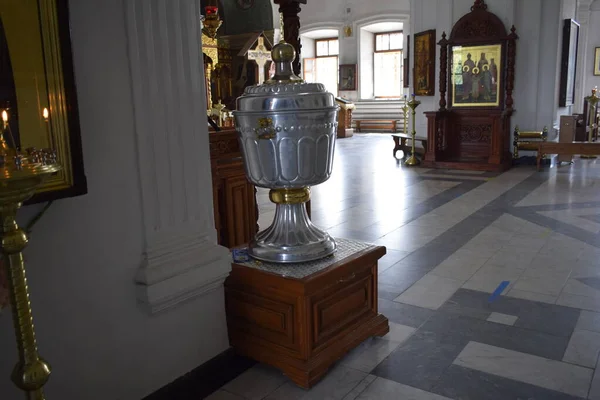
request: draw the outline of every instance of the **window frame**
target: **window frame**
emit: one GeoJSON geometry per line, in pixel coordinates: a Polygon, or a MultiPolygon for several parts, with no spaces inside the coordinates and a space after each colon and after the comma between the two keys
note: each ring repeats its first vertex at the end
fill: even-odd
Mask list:
{"type": "Polygon", "coordinates": [[[330,57],[339,57],[339,37],[329,37],[331,38],[327,38],[315,39],[315,58],[330,57]],[[318,55],[318,43],[321,42],[327,42],[328,44],[328,50],[327,55],[318,55]],[[337,54],[330,54],[329,49],[329,42],[331,41],[337,41],[338,43],[338,50],[337,54]]]}
{"type": "MultiPolygon", "coordinates": [[[[377,53],[385,53],[400,52],[400,59],[403,71],[404,55],[404,45],[400,48],[396,49],[381,50],[377,50],[377,37],[380,36],[400,33],[404,35],[403,29],[399,31],[395,31],[381,32],[374,33],[373,40],[373,67],[375,67],[375,58],[377,53]]],[[[394,99],[402,97],[403,75],[401,70],[400,83],[400,96],[377,96],[375,93],[375,82],[373,82],[373,99],[394,99]]],[[[375,76],[373,76],[373,80],[375,80],[375,76]]]]}
{"type": "Polygon", "coordinates": [[[374,33],[373,41],[374,45],[373,44],[374,53],[379,53],[392,52],[399,51],[403,54],[404,48],[403,47],[395,49],[381,50],[377,50],[377,37],[379,36],[395,34],[401,33],[400,34],[404,35],[403,29],[399,31],[380,32],[374,33]]]}

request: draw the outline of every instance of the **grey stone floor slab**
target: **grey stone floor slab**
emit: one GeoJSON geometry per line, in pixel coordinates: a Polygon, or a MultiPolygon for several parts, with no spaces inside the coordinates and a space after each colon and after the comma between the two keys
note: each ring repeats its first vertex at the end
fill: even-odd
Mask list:
{"type": "Polygon", "coordinates": [[[393,352],[372,371],[373,375],[428,391],[435,385],[445,371],[452,363],[468,342],[460,337],[456,340],[449,340],[445,335],[420,330],[393,352]]]}
{"type": "Polygon", "coordinates": [[[582,400],[582,398],[573,396],[506,378],[455,365],[451,365],[443,374],[437,383],[432,389],[432,391],[441,395],[458,400],[577,400],[582,400]]]}
{"type": "Polygon", "coordinates": [[[379,307],[379,312],[387,317],[392,322],[403,325],[409,326],[414,328],[418,328],[424,324],[429,318],[435,314],[435,311],[414,306],[383,299],[380,298],[378,303],[379,307]]]}
{"type": "Polygon", "coordinates": [[[473,341],[556,360],[561,360],[569,342],[569,338],[557,336],[515,326],[502,325],[460,315],[438,313],[430,318],[420,329],[424,331],[434,332],[444,338],[457,344],[473,341]]]}
{"type": "Polygon", "coordinates": [[[504,296],[500,296],[490,303],[490,294],[461,288],[439,311],[447,310],[459,314],[487,319],[490,313],[494,312],[517,316],[518,318],[514,326],[564,337],[570,337],[578,321],[580,312],[573,308],[504,296]]]}

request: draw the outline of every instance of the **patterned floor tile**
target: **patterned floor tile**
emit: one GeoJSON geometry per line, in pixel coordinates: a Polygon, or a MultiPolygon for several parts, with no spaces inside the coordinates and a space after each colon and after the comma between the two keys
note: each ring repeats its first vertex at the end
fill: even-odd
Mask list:
{"type": "Polygon", "coordinates": [[[598,361],[599,362],[597,362],[592,382],[588,396],[588,399],[593,400],[600,400],[600,357],[598,361]]]}
{"type": "Polygon", "coordinates": [[[419,330],[372,371],[373,375],[427,391],[432,388],[460,352],[467,342],[458,340],[450,340],[442,335],[427,331],[419,330]]]}
{"type": "Polygon", "coordinates": [[[245,398],[228,392],[223,390],[218,390],[220,391],[215,392],[207,397],[206,396],[206,400],[245,400],[245,398]]]}
{"type": "Polygon", "coordinates": [[[314,387],[309,390],[302,389],[291,382],[286,383],[264,399],[268,400],[320,400],[324,399],[335,400],[341,400],[346,396],[367,377],[367,374],[342,365],[337,365],[318,383],[314,387]]]}
{"type": "Polygon", "coordinates": [[[517,320],[518,318],[517,316],[509,315],[500,313],[492,312],[490,316],[487,319],[488,322],[492,322],[506,325],[513,326],[517,320]]]}
{"type": "Polygon", "coordinates": [[[600,352],[600,333],[586,330],[576,330],[571,337],[567,349],[563,358],[563,361],[591,368],[594,368],[598,359],[600,352]]]}
{"type": "Polygon", "coordinates": [[[555,304],[559,296],[555,296],[538,293],[511,289],[506,294],[506,296],[520,299],[546,303],[551,304],[555,304]]]}
{"type": "Polygon", "coordinates": [[[367,373],[369,373],[380,363],[394,350],[400,345],[400,342],[385,340],[378,338],[369,338],[359,346],[347,354],[340,362],[343,365],[353,369],[367,373]]]}
{"type": "Polygon", "coordinates": [[[462,367],[455,365],[451,365],[444,373],[432,391],[456,400],[575,400],[581,400],[582,398],[558,392],[533,385],[467,368],[462,367]]]}
{"type": "Polygon", "coordinates": [[[354,389],[343,398],[343,400],[355,400],[373,381],[377,379],[377,377],[373,375],[367,375],[354,389]]]}
{"type": "Polygon", "coordinates": [[[582,367],[506,349],[475,342],[470,342],[459,355],[453,363],[456,365],[526,383],[575,396],[587,397],[594,370],[582,367]]]}
{"type": "Polygon", "coordinates": [[[460,288],[463,282],[456,280],[429,274],[422,278],[393,301],[435,310],[441,306],[460,288]]]}
{"type": "Polygon", "coordinates": [[[461,344],[471,341],[481,342],[490,345],[561,361],[568,344],[568,337],[562,337],[519,327],[498,324],[460,315],[446,314],[440,313],[430,318],[419,330],[433,332],[440,336],[446,342],[461,344]]]}
{"type": "Polygon", "coordinates": [[[586,330],[596,332],[600,332],[600,313],[592,312],[593,311],[582,310],[581,312],[575,328],[577,330],[586,330]]]}
{"type": "Polygon", "coordinates": [[[435,312],[431,310],[404,304],[394,302],[383,299],[379,299],[378,304],[380,313],[386,316],[391,322],[415,328],[418,328],[430,318],[435,312]]]}
{"type": "Polygon", "coordinates": [[[451,400],[451,399],[429,392],[424,391],[419,389],[382,378],[377,378],[374,382],[369,385],[366,390],[361,393],[357,398],[357,400],[396,400],[400,399],[405,400],[451,400]]]}
{"type": "Polygon", "coordinates": [[[508,296],[501,296],[490,302],[490,295],[482,292],[461,289],[438,311],[450,310],[455,313],[487,320],[491,311],[519,317],[514,326],[567,338],[570,337],[580,316],[579,311],[573,308],[510,297],[510,291],[508,296]]]}
{"type": "Polygon", "coordinates": [[[228,392],[232,393],[250,400],[260,400],[271,393],[286,382],[287,378],[278,370],[263,364],[257,364],[224,386],[223,389],[228,392]]]}

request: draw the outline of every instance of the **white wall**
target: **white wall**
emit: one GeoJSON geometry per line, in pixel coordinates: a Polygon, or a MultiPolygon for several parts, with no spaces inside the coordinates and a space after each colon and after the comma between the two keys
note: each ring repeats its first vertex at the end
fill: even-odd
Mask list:
{"type": "MultiPolygon", "coordinates": [[[[142,202],[137,166],[134,115],[124,12],[124,0],[77,0],[70,2],[74,59],[85,164],[89,188],[87,196],[56,201],[35,227],[26,256],[32,304],[40,352],[50,363],[54,371],[46,388],[47,399],[140,399],[228,348],[224,314],[223,290],[220,289],[153,316],[137,303],[134,277],[140,265],[144,248],[142,202]]],[[[0,398],[5,399],[21,399],[22,395],[8,379],[17,357],[10,313],[5,311],[0,317],[0,398]]],[[[25,217],[30,217],[37,206],[25,209],[25,217]]],[[[204,139],[202,153],[206,153],[208,139],[204,139]]],[[[210,168],[206,158],[204,169],[210,168]]],[[[149,114],[151,110],[137,110],[149,114]]],[[[206,192],[210,195],[210,181],[206,192]]],[[[177,1],[188,4],[188,0],[177,1]]]]}
{"type": "Polygon", "coordinates": [[[585,82],[584,93],[585,97],[591,94],[591,89],[596,86],[600,87],[600,76],[593,76],[595,47],[600,47],[600,0],[596,0],[591,6],[588,29],[589,29],[588,40],[587,46],[584,50],[587,54],[586,62],[584,66],[585,82]]]}
{"type": "MultiPolygon", "coordinates": [[[[559,70],[557,51],[560,45],[559,38],[562,33],[562,15],[561,0],[487,0],[488,10],[496,14],[505,24],[507,32],[514,23],[518,34],[516,62],[516,75],[514,95],[514,106],[516,111],[512,119],[513,127],[518,124],[522,129],[540,129],[544,126],[552,127],[557,114],[558,107],[557,90],[559,70]]],[[[473,0],[411,0],[411,35],[430,29],[437,29],[437,40],[441,39],[443,30],[449,36],[453,26],[464,14],[469,13],[473,0]]],[[[439,46],[437,46],[436,73],[436,97],[419,97],[423,104],[418,108],[417,133],[426,134],[426,120],[422,112],[439,110],[439,46]]],[[[410,58],[414,63],[414,54],[410,58]]]]}
{"type": "MultiPolygon", "coordinates": [[[[564,19],[570,19],[577,20],[577,0],[562,0],[561,5],[561,13],[560,11],[561,18],[559,22],[559,31],[557,48],[560,49],[557,55],[557,60],[558,64],[556,80],[556,89],[555,98],[557,105],[559,100],[561,66],[560,62],[562,54],[564,19]]],[[[559,129],[560,121],[560,116],[565,115],[572,115],[576,110],[577,98],[575,98],[573,105],[565,107],[557,107],[556,117],[554,125],[555,129],[559,129]]],[[[582,37],[582,33],[580,30],[579,37],[579,43],[581,46],[582,37]]],[[[576,97],[581,95],[577,93],[578,89],[577,85],[575,85],[576,97]]],[[[576,74],[579,73],[579,68],[576,69],[576,74]]],[[[554,133],[555,131],[549,130],[554,133]]]]}
{"type": "Polygon", "coordinates": [[[405,33],[410,28],[409,19],[410,9],[408,0],[372,0],[368,1],[356,0],[337,0],[313,1],[301,6],[302,10],[300,14],[301,33],[319,29],[330,28],[340,29],[340,64],[358,64],[358,90],[351,92],[340,92],[341,96],[354,100],[372,97],[372,81],[370,84],[361,79],[363,68],[372,68],[372,50],[373,44],[365,44],[365,38],[361,39],[361,27],[376,22],[392,21],[403,22],[405,33]],[[346,38],[341,27],[350,25],[353,30],[352,36],[346,38]],[[366,67],[361,66],[362,62],[367,62],[366,67]],[[366,54],[370,54],[368,60],[364,58],[366,54]]]}
{"type": "MultiPolygon", "coordinates": [[[[374,34],[370,32],[361,29],[359,32],[360,39],[360,59],[359,65],[360,71],[359,76],[364,77],[372,77],[374,69],[374,59],[373,55],[374,49],[374,34]]],[[[360,79],[360,95],[361,99],[370,99],[374,97],[374,81],[371,79],[360,79]]]]}

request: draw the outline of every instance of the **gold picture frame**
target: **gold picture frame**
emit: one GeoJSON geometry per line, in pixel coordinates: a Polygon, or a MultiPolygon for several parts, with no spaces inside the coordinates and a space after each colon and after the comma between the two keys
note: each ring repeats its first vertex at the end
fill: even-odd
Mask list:
{"type": "Polygon", "coordinates": [[[56,150],[62,170],[47,181],[38,191],[30,203],[53,200],[87,193],[87,184],[84,172],[77,103],[69,31],[68,0],[0,0],[0,64],[0,80],[12,83],[12,89],[0,97],[0,107],[8,110],[9,122],[15,143],[23,151],[29,148],[52,148],[56,150]],[[48,118],[44,118],[44,108],[49,111],[48,118]]]}
{"type": "Polygon", "coordinates": [[[418,96],[435,96],[435,90],[436,48],[436,29],[418,33],[414,35],[414,64],[413,77],[414,93],[418,96]]]}
{"type": "Polygon", "coordinates": [[[503,78],[503,57],[501,44],[490,44],[488,45],[464,46],[453,46],[451,53],[451,99],[453,107],[500,107],[501,101],[503,78]]]}
{"type": "Polygon", "coordinates": [[[594,76],[600,76],[600,47],[596,47],[595,49],[594,62],[594,76]]]}

